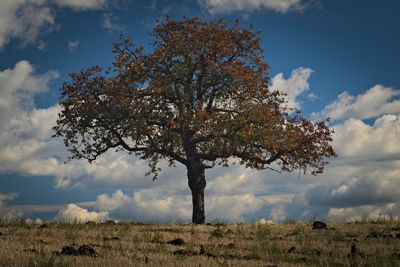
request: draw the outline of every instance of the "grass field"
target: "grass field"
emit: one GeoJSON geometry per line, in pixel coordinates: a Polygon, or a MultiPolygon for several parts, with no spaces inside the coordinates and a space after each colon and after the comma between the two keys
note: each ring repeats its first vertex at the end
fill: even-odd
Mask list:
{"type": "Polygon", "coordinates": [[[0,266],[400,266],[400,221],[379,221],[381,222],[328,223],[328,229],[313,229],[311,223],[291,222],[271,225],[261,224],[228,224],[216,223],[209,225],[171,224],[103,223],[70,224],[48,223],[43,225],[29,224],[22,222],[0,222],[0,266]]]}

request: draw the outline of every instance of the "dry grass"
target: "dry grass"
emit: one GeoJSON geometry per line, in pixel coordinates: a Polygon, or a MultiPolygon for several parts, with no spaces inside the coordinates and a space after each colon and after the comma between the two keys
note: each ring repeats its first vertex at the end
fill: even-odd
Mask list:
{"type": "Polygon", "coordinates": [[[396,221],[385,221],[376,223],[365,222],[353,223],[329,223],[327,229],[313,230],[310,223],[292,223],[272,225],[234,224],[203,225],[173,224],[164,225],[156,224],[113,223],[97,224],[68,224],[50,223],[45,227],[17,222],[0,222],[0,266],[199,266],[400,266],[400,223],[396,221]],[[98,257],[58,255],[64,245],[71,245],[76,248],[84,244],[91,246],[97,253],[98,257]],[[177,238],[183,239],[185,243],[182,247],[166,243],[177,238]],[[353,252],[350,251],[353,244],[353,252]]]}

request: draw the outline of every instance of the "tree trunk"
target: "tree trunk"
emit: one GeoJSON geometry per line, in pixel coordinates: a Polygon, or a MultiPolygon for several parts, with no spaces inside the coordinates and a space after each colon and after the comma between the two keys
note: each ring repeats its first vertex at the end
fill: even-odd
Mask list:
{"type": "Polygon", "coordinates": [[[195,166],[188,166],[188,183],[190,188],[192,192],[192,200],[193,208],[192,219],[192,223],[197,224],[204,224],[205,222],[204,194],[204,190],[206,186],[205,173],[204,167],[200,164],[196,164],[195,166]]]}

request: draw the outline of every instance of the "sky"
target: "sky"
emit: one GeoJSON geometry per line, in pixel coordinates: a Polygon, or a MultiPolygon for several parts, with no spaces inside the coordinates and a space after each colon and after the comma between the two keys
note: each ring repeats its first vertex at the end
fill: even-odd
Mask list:
{"type": "Polygon", "coordinates": [[[69,74],[96,65],[109,67],[114,57],[112,49],[121,32],[128,35],[139,45],[144,44],[146,51],[151,52],[152,31],[158,19],[168,15],[175,19],[197,16],[204,21],[223,17],[227,23],[239,19],[242,26],[260,32],[265,61],[269,65],[270,89],[286,92],[289,105],[302,110],[302,116],[315,122],[330,118],[329,127],[334,129],[333,145],[339,157],[332,159],[322,175],[315,176],[296,173],[278,173],[271,171],[258,171],[239,166],[227,168],[218,167],[206,171],[207,185],[205,193],[206,220],[240,221],[251,222],[264,218],[276,221],[320,219],[334,221],[348,221],[385,216],[400,217],[400,77],[399,72],[400,52],[400,15],[400,2],[396,0],[280,0],[164,0],[80,0],[1,0],[0,8],[0,218],[22,218],[34,220],[86,221],[91,220],[127,220],[147,222],[190,222],[192,209],[190,189],[187,184],[186,171],[183,167],[169,168],[165,162],[161,163],[162,171],[156,181],[144,175],[148,169],[147,162],[121,152],[108,151],[92,164],[82,160],[65,161],[69,154],[60,139],[51,138],[60,108],[58,104],[62,83],[69,80],[69,74]]]}

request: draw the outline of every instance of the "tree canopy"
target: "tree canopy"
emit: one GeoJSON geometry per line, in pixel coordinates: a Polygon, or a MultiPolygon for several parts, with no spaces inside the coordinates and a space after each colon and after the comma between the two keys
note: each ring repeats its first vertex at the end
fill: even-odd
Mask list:
{"type": "Polygon", "coordinates": [[[308,170],[315,175],[323,172],[328,157],[336,156],[332,146],[332,132],[324,122],[314,123],[301,117],[298,111],[288,107],[281,92],[269,90],[268,66],[263,60],[263,50],[260,45],[260,34],[241,28],[238,21],[230,25],[221,20],[201,21],[197,18],[187,18],[179,22],[168,18],[157,23],[153,33],[153,50],[148,52],[141,46],[136,46],[132,40],[124,36],[114,45],[115,59],[111,68],[105,71],[99,66],[91,67],[80,72],[71,74],[71,81],[63,83],[60,104],[62,108],[54,130],[57,136],[62,137],[73,158],[84,158],[91,162],[111,148],[115,148],[127,151],[149,161],[150,171],[156,175],[159,170],[157,163],[162,159],[167,159],[172,166],[177,162],[187,166],[189,186],[192,190],[206,186],[204,170],[219,164],[229,167],[231,158],[237,159],[240,164],[260,170],[269,168],[274,161],[282,171],[308,170]]]}

